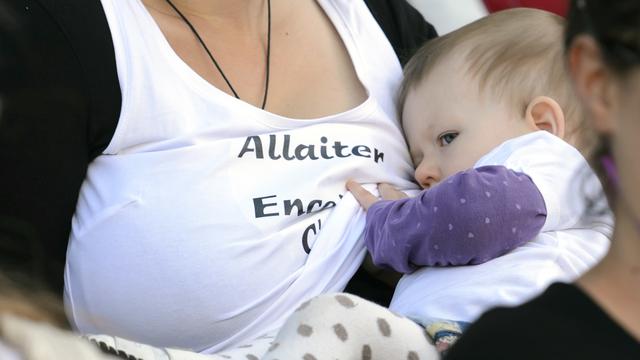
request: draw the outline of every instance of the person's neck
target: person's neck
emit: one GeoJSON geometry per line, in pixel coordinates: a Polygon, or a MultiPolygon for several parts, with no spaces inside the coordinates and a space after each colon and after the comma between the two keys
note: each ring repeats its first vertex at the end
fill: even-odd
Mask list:
{"type": "Polygon", "coordinates": [[[172,3],[182,12],[187,16],[197,16],[207,20],[213,24],[232,26],[239,30],[247,29],[253,31],[264,23],[264,15],[266,11],[266,0],[172,0],[172,3]]]}
{"type": "Polygon", "coordinates": [[[578,285],[586,291],[605,311],[633,336],[640,342],[640,290],[640,235],[634,218],[626,211],[617,211],[616,228],[610,249],[603,261],[578,280],[578,285]]]}

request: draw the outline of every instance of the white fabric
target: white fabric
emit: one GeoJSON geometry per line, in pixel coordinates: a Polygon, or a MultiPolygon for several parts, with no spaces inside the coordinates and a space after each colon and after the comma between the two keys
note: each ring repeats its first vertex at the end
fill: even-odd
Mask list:
{"type": "Polygon", "coordinates": [[[86,338],[96,343],[103,344],[119,353],[124,353],[129,357],[134,359],[151,360],[217,360],[240,359],[246,360],[257,359],[266,353],[271,346],[276,334],[275,332],[263,336],[248,343],[227,351],[219,352],[215,354],[203,354],[186,350],[167,348],[159,348],[121,338],[108,335],[86,335],[86,338]]]}
{"type": "MultiPolygon", "coordinates": [[[[577,150],[560,139],[544,131],[539,131],[507,141],[479,160],[474,167],[500,165],[529,175],[544,197],[548,215],[540,234],[533,240],[503,256],[480,265],[442,268],[424,268],[403,277],[397,286],[390,309],[422,323],[431,319],[442,319],[471,322],[489,308],[500,305],[514,305],[522,303],[539,294],[553,281],[572,281],[599,261],[608,249],[613,223],[610,212],[601,216],[586,215],[590,205],[587,199],[602,191],[599,181],[582,156],[577,150]]],[[[504,204],[507,211],[517,211],[517,204],[504,204]]]]}
{"type": "Polygon", "coordinates": [[[16,350],[6,344],[0,338],[0,359],[7,360],[19,360],[24,359],[17,352],[16,350]]]}
{"type": "Polygon", "coordinates": [[[361,237],[365,215],[353,197],[345,194],[344,183],[350,178],[363,182],[387,181],[405,189],[413,186],[408,180],[413,171],[396,115],[393,99],[401,78],[401,68],[390,44],[363,2],[348,0],[318,0],[342,39],[369,98],[364,103],[344,113],[311,120],[292,119],[266,112],[229,96],[200,78],[172,49],[140,0],[102,0],[114,41],[118,73],[123,96],[122,112],[114,137],[105,152],[90,164],[73,220],[65,277],[65,303],[74,326],[83,333],[105,333],[157,346],[185,348],[212,353],[238,345],[276,329],[302,301],[325,292],[342,290],[363,259],[365,249],[361,237]],[[299,160],[270,159],[282,155],[285,138],[289,138],[289,153],[298,152],[299,160]],[[306,255],[303,239],[306,234],[311,253],[306,255]],[[314,150],[317,161],[307,157],[314,150]]]}
{"type": "Polygon", "coordinates": [[[9,314],[0,314],[0,360],[7,360],[67,360],[71,359],[94,360],[116,360],[116,357],[102,353],[97,346],[73,333],[56,328],[49,324],[37,322],[9,314]],[[2,344],[11,346],[3,349],[2,344]]]}

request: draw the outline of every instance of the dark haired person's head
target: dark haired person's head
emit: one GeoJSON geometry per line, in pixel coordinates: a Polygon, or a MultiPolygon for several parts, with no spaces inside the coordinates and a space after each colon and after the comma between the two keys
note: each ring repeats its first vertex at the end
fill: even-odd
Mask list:
{"type": "Polygon", "coordinates": [[[596,42],[601,52],[602,57],[609,69],[620,76],[640,66],[640,2],[632,0],[618,0],[614,1],[594,0],[573,0],[569,14],[566,32],[566,45],[569,49],[574,41],[581,36],[587,35],[596,42]]]}
{"type": "Polygon", "coordinates": [[[631,336],[627,338],[635,346],[625,347],[623,339],[616,343],[596,341],[597,345],[610,349],[612,358],[637,358],[637,343],[640,339],[640,313],[637,308],[640,301],[640,188],[636,185],[640,177],[640,91],[640,0],[572,0],[566,36],[566,59],[575,90],[582,104],[586,118],[601,139],[600,149],[592,160],[593,166],[600,174],[614,209],[616,217],[614,233],[609,252],[601,262],[577,281],[579,286],[609,315],[611,319],[631,336]],[[625,353],[625,349],[636,349],[625,353]]]}
{"type": "Polygon", "coordinates": [[[576,91],[581,99],[588,119],[600,137],[600,145],[592,160],[593,167],[600,173],[611,201],[622,203],[616,205],[618,216],[621,210],[637,219],[640,208],[639,193],[635,183],[640,177],[640,162],[637,157],[640,152],[640,76],[640,1],[634,0],[607,1],[603,0],[572,0],[566,34],[566,55],[576,91]]]}

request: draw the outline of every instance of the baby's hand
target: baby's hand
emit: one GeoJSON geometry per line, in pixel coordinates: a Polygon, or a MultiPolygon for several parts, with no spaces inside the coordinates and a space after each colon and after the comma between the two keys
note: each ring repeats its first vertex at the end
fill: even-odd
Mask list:
{"type": "MultiPolygon", "coordinates": [[[[380,200],[355,181],[349,180],[346,185],[347,189],[352,192],[352,193],[356,199],[365,210],[368,210],[371,205],[380,200]]],[[[408,197],[405,193],[396,189],[392,186],[386,183],[378,184],[378,189],[383,200],[396,200],[408,197]]]]}

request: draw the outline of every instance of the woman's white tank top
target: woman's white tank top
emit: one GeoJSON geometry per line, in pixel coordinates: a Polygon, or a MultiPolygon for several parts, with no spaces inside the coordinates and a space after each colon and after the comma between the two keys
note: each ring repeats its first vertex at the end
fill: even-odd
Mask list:
{"type": "Polygon", "coordinates": [[[317,0],[342,39],[368,97],[364,103],[346,112],[310,120],[292,119],[266,112],[224,93],[204,80],[177,56],[140,0],[102,0],[114,42],[118,74],[123,97],[121,116],[114,137],[104,153],[91,163],[80,194],[72,226],[65,277],[65,297],[68,313],[76,328],[83,333],[106,333],[154,345],[185,348],[210,353],[248,341],[278,328],[300,303],[317,294],[342,290],[362,261],[365,250],[361,237],[365,215],[352,196],[345,191],[344,184],[350,178],[366,183],[391,182],[403,188],[413,187],[409,180],[413,171],[396,115],[394,96],[402,76],[400,65],[389,42],[362,0],[317,0]]]}

